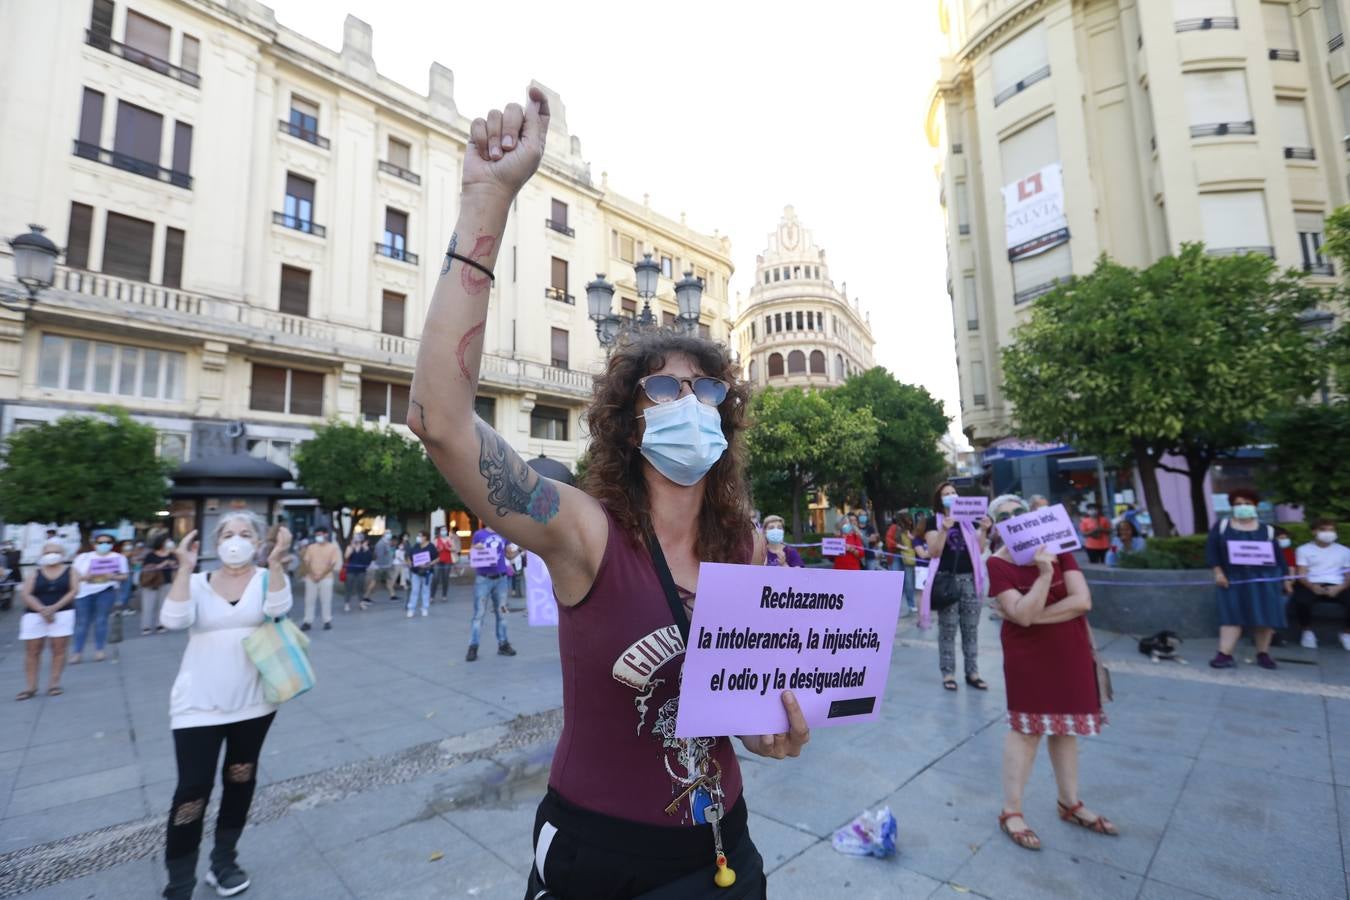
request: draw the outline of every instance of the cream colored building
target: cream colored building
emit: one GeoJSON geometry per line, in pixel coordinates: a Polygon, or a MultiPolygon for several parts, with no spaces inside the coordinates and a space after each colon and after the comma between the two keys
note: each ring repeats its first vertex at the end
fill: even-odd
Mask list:
{"type": "Polygon", "coordinates": [[[848,377],[872,367],[874,346],[869,317],[862,309],[857,298],[848,298],[846,284],[837,288],[831,277],[825,251],[817,245],[811,232],[801,225],[792,206],[787,206],[766,250],[757,257],[753,286],[742,300],[736,317],[734,345],[740,356],[744,376],[757,387],[769,386],[836,387],[848,377]]]}
{"type": "Polygon", "coordinates": [[[1012,412],[1001,391],[999,352],[1034,303],[1058,278],[1089,272],[1103,252],[1128,265],[1143,266],[1189,242],[1203,241],[1213,253],[1260,252],[1329,284],[1335,273],[1320,251],[1325,214],[1347,202],[1347,152],[1350,146],[1350,51],[1344,47],[1343,23],[1350,20],[1347,0],[941,0],[939,18],[948,43],[927,124],[930,142],[941,152],[938,169],[947,222],[949,272],[965,431],[978,447],[1010,434],[1012,412]]]}
{"type": "MultiPolygon", "coordinates": [[[[11,237],[40,222],[65,253],[55,284],[28,315],[4,314],[0,326],[0,432],[113,401],[160,429],[163,455],[185,460],[242,450],[290,467],[292,451],[328,418],[403,425],[420,328],[454,222],[470,117],[456,107],[451,70],[433,62],[424,94],[377,74],[369,25],[349,16],[340,53],[278,25],[271,9],[251,0],[154,0],[71,2],[9,0],[0,42],[0,232],[11,237]]],[[[632,261],[649,251],[678,279],[681,266],[704,276],[703,319],[711,337],[730,340],[727,282],[732,272],[728,239],[708,236],[594,184],[561,102],[550,93],[553,114],[545,163],[516,200],[502,243],[487,323],[478,409],[527,459],[542,453],[572,465],[586,445],[580,415],[603,357],[587,312],[585,283],[602,271],[623,290],[633,284],[632,261]]],[[[659,307],[674,310],[672,280],[662,279],[659,307]]],[[[12,258],[0,257],[0,280],[12,284],[12,258]]]]}

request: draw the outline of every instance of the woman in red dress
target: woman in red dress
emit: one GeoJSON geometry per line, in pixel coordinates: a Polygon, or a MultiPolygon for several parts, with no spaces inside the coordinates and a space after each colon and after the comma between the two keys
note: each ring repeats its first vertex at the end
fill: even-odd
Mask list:
{"type": "Polygon", "coordinates": [[[833,569],[840,570],[861,570],[863,566],[864,549],[862,540],[857,529],[847,515],[839,518],[838,535],[845,540],[845,552],[832,558],[833,569]]]}
{"type": "MultiPolygon", "coordinates": [[[[1001,633],[1010,730],[1005,741],[1003,765],[1004,808],[999,818],[1001,827],[1017,845],[1030,850],[1040,850],[1040,839],[1022,817],[1022,797],[1042,735],[1048,735],[1048,748],[1057,783],[1059,816],[1065,821],[1105,835],[1117,835],[1116,827],[1106,818],[1086,809],[1078,796],[1078,737],[1098,734],[1106,722],[1098,692],[1091,635],[1086,617],[1092,603],[1086,581],[1071,553],[1057,556],[1041,546],[1032,565],[1015,565],[1007,548],[1001,545],[988,561],[989,589],[996,611],[1004,620],[1001,633]]],[[[1014,495],[1003,495],[989,507],[995,524],[1029,511],[1025,501],[1014,495]]]]}

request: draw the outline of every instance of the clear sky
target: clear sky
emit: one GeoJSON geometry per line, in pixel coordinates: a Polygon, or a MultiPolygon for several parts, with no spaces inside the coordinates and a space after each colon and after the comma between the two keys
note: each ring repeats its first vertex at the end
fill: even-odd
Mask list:
{"type": "Polygon", "coordinates": [[[348,12],[373,25],[375,63],[382,74],[425,94],[430,63],[436,60],[454,71],[457,107],[467,117],[522,97],[534,77],[562,96],[569,131],[580,138],[595,179],[607,170],[612,188],[636,200],[650,193],[652,208],[673,217],[685,210],[691,228],[730,235],[734,262],[733,293],[749,291],[756,259],[788,203],[827,253],[833,277],[870,312],[878,361],[902,380],[926,386],[960,425],[944,237],[933,155],[922,130],[944,40],[938,31],[936,3],[864,0],[751,2],[695,0],[656,6],[614,0],[483,2],[406,0],[269,0],[280,23],[332,48],[341,47],[343,22],[348,12]]]}

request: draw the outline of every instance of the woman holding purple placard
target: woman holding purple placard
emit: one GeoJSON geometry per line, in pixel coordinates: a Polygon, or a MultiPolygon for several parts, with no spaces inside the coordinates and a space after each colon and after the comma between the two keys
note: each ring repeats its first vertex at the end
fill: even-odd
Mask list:
{"type": "MultiPolygon", "coordinates": [[[[966,684],[978,690],[987,690],[988,686],[978,672],[978,631],[983,591],[982,556],[988,545],[989,518],[985,516],[976,524],[947,518],[940,511],[934,519],[934,530],[927,531],[926,542],[930,559],[928,580],[925,585],[920,608],[920,627],[927,627],[930,610],[937,610],[939,622],[939,660],[943,686],[947,691],[956,691],[958,687],[955,677],[955,639],[959,625],[966,684]]],[[[942,482],[934,492],[934,509],[950,510],[956,501],[957,489],[949,482],[942,482]]]]}
{"type": "MultiPolygon", "coordinates": [[[[1000,827],[1020,848],[1039,851],[1041,841],[1022,816],[1022,795],[1031,772],[1041,737],[1046,735],[1057,786],[1060,819],[1096,833],[1113,836],[1119,833],[1109,820],[1085,808],[1078,794],[1079,736],[1097,735],[1106,723],[1097,682],[1092,639],[1085,614],[1092,608],[1089,587],[1072,554],[1053,555],[1046,546],[1039,548],[1032,565],[1016,565],[1006,547],[1001,545],[989,559],[989,595],[994,598],[994,610],[1004,621],[1001,633],[1010,730],[1005,740],[1003,760],[1004,809],[999,817],[1000,827]]],[[[989,506],[996,523],[1028,512],[1027,502],[1016,495],[1002,495],[989,506]]]]}
{"type": "Polygon", "coordinates": [[[1293,582],[1285,579],[1289,571],[1272,526],[1261,523],[1257,517],[1258,494],[1252,489],[1238,489],[1228,493],[1232,517],[1219,520],[1210,530],[1206,551],[1206,561],[1214,571],[1220,626],[1218,651],[1209,664],[1214,668],[1230,668],[1234,666],[1233,650],[1244,628],[1251,628],[1257,652],[1256,661],[1261,668],[1274,669],[1278,666],[1268,652],[1275,631],[1286,627],[1285,600],[1293,592],[1293,582]]]}

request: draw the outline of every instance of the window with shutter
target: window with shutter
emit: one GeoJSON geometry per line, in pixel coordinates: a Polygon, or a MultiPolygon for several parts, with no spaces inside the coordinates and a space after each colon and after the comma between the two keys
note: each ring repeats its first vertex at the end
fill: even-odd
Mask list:
{"type": "Polygon", "coordinates": [[[154,59],[146,61],[168,62],[171,30],[168,25],[157,21],[132,10],[127,10],[124,44],[154,59]]]}
{"type": "Polygon", "coordinates": [[[403,169],[411,169],[411,146],[406,142],[391,136],[388,140],[388,162],[403,169]]]}
{"type": "Polygon", "coordinates": [[[404,336],[406,295],[386,290],[382,294],[382,305],[381,332],[392,335],[404,336]]]}
{"type": "Polygon", "coordinates": [[[971,362],[972,401],[975,406],[984,406],[987,402],[987,385],[984,362],[976,360],[971,362]]]}
{"type": "Polygon", "coordinates": [[[474,402],[475,415],[484,421],[484,423],[491,427],[495,427],[495,398],[483,396],[476,396],[474,402]]]}
{"type": "Polygon", "coordinates": [[[627,262],[631,263],[635,262],[635,251],[634,240],[631,236],[621,235],[618,238],[618,250],[620,259],[627,262]]]}
{"type": "Polygon", "coordinates": [[[188,175],[190,171],[193,131],[192,125],[182,122],[175,122],[173,156],[172,169],[175,175],[188,175]]]}
{"type": "Polygon", "coordinates": [[[978,297],[976,291],[976,279],[972,274],[963,277],[962,287],[964,296],[968,330],[977,330],[979,326],[979,312],[978,297]]]}
{"type": "Polygon", "coordinates": [[[1322,252],[1325,225],[1323,213],[1317,212],[1295,212],[1295,218],[1299,239],[1304,271],[1313,274],[1329,276],[1334,275],[1334,268],[1322,252]]]}
{"type": "Polygon", "coordinates": [[[323,413],[323,397],[324,377],[322,373],[299,370],[291,370],[289,413],[296,415],[321,417],[323,413]]]}
{"type": "Polygon", "coordinates": [[[315,184],[312,180],[287,172],[285,204],[284,210],[287,226],[304,231],[310,230],[313,222],[313,208],[315,184]]]}
{"type": "Polygon", "coordinates": [[[112,33],[112,27],[115,5],[113,0],[93,0],[91,11],[90,30],[100,36],[110,38],[112,33]]]}
{"type": "Polygon", "coordinates": [[[394,258],[402,258],[406,250],[406,246],[408,227],[408,213],[387,206],[386,211],[384,238],[385,247],[390,248],[390,255],[394,258]]]}
{"type": "Polygon", "coordinates": [[[537,439],[567,441],[568,437],[568,413],[566,409],[546,406],[536,405],[530,415],[531,437],[537,439]]]}
{"type": "MultiPolygon", "coordinates": [[[[568,261],[555,257],[551,257],[551,279],[550,283],[553,290],[558,293],[564,295],[567,293],[568,283],[568,261]]],[[[563,299],[559,297],[557,299],[563,299]]]]}
{"type": "Polygon", "coordinates": [[[637,313],[637,304],[635,299],[626,297],[621,297],[621,304],[622,314],[631,317],[636,317],[637,313]]]}
{"type": "Polygon", "coordinates": [[[1199,198],[1204,242],[1209,253],[1258,252],[1273,253],[1263,191],[1233,191],[1201,194],[1199,198]]]}
{"type": "Polygon", "coordinates": [[[1250,108],[1244,71],[1240,69],[1226,69],[1183,73],[1183,82],[1191,135],[1197,137],[1230,134],[1255,134],[1250,108]]]}
{"type": "Polygon", "coordinates": [[[672,312],[664,310],[661,313],[662,327],[674,327],[677,321],[676,315],[672,312]]]}
{"type": "Polygon", "coordinates": [[[566,228],[568,225],[568,207],[566,203],[556,199],[551,199],[551,220],[554,224],[566,228]]]}
{"type": "Polygon", "coordinates": [[[253,363],[252,368],[250,391],[250,409],[261,411],[286,413],[287,369],[253,363]]]}
{"type": "Polygon", "coordinates": [[[88,259],[91,237],[93,208],[85,204],[73,202],[71,203],[66,252],[66,265],[73,268],[88,269],[88,259]]]}
{"type": "Polygon", "coordinates": [[[391,384],[389,391],[389,414],[391,422],[401,424],[407,421],[410,393],[409,385],[391,384]]]}
{"type": "Polygon", "coordinates": [[[157,177],[160,151],[163,116],[146,109],[119,99],[114,143],[114,165],[152,177],[157,177]]]}
{"type": "Polygon", "coordinates": [[[1000,154],[1003,184],[1012,184],[1060,160],[1055,116],[1050,115],[1000,141],[1000,154]]]}
{"type": "Polygon", "coordinates": [[[166,231],[162,283],[165,287],[181,288],[185,235],[183,230],[167,226],[166,231]]]}
{"type": "Polygon", "coordinates": [[[1049,62],[1045,23],[1038,23],[994,51],[992,58],[992,67],[996,105],[1030,84],[1039,77],[1048,75],[1049,62]]]}
{"type": "Polygon", "coordinates": [[[1262,2],[1261,7],[1268,48],[1273,51],[1297,51],[1298,45],[1288,3],[1262,2]]]}
{"type": "Polygon", "coordinates": [[[698,335],[701,339],[708,340],[712,339],[710,326],[708,324],[700,322],[697,326],[697,331],[698,335]]]}
{"type": "Polygon", "coordinates": [[[361,412],[365,420],[369,422],[377,422],[383,417],[388,415],[388,384],[363,378],[361,382],[361,412]]]}
{"type": "Polygon", "coordinates": [[[768,377],[782,376],[784,373],[784,360],[782,354],[776,352],[770,354],[768,361],[768,377]]]}
{"type": "Polygon", "coordinates": [[[85,87],[83,93],[78,141],[88,146],[77,149],[77,154],[92,159],[98,159],[97,148],[102,146],[101,142],[104,102],[104,93],[85,87]]]}
{"type": "Polygon", "coordinates": [[[1280,135],[1286,158],[1301,159],[1313,159],[1315,155],[1309,130],[1305,106],[1302,100],[1279,98],[1277,102],[1277,111],[1280,129],[1280,135]]]}
{"type": "Polygon", "coordinates": [[[180,55],[180,67],[188,72],[199,73],[200,45],[198,39],[193,36],[185,34],[182,37],[182,43],[180,55]]]}
{"type": "Polygon", "coordinates": [[[281,269],[279,311],[286,314],[298,316],[309,316],[310,283],[311,275],[309,270],[282,264],[281,269]]]}
{"type": "Polygon", "coordinates": [[[1013,264],[1014,290],[1014,303],[1019,304],[1028,302],[1051,291],[1058,280],[1067,279],[1072,273],[1072,261],[1069,243],[1064,243],[1042,254],[1018,260],[1013,264]]]}
{"type": "Polygon", "coordinates": [[[560,368],[569,368],[569,334],[566,329],[551,328],[551,365],[560,368]]]}
{"type": "Polygon", "coordinates": [[[107,274],[146,282],[150,280],[152,251],[154,238],[154,223],[110,212],[107,214],[102,271],[107,274]]]}
{"type": "Polygon", "coordinates": [[[317,103],[304,98],[298,95],[292,94],[289,120],[292,125],[311,136],[317,136],[317,118],[319,110],[317,103]]]}
{"type": "Polygon", "coordinates": [[[806,372],[806,357],[802,350],[794,350],[789,352],[787,359],[787,369],[789,374],[797,374],[806,372]]]}

